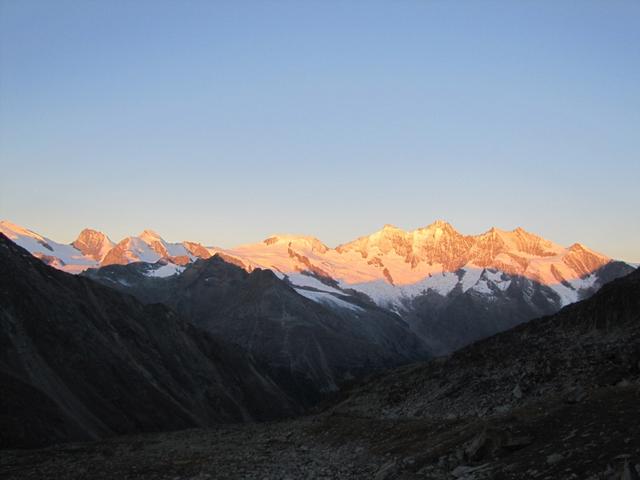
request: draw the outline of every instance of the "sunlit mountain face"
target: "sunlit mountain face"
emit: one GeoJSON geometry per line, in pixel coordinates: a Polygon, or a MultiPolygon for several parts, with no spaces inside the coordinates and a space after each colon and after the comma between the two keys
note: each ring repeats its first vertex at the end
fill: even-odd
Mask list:
{"type": "Polygon", "coordinates": [[[611,258],[578,243],[565,247],[519,228],[509,231],[492,228],[483,234],[472,236],[461,234],[447,222],[437,221],[426,227],[407,232],[389,224],[372,234],[334,248],[328,247],[317,238],[308,236],[279,235],[270,237],[261,242],[228,249],[209,247],[193,242],[169,243],[152,230],[145,230],[137,236],[127,237],[116,244],[101,232],[85,228],[71,245],[61,244],[18,225],[2,220],[0,231],[50,265],[72,273],[108,265],[138,262],[171,264],[164,274],[181,272],[179,267],[199,259],[219,254],[250,271],[256,268],[270,269],[296,286],[314,288],[322,292],[341,292],[346,289],[353,289],[365,294],[380,305],[400,307],[405,300],[430,291],[445,295],[456,288],[484,293],[494,290],[507,291],[514,275],[553,288],[563,305],[579,300],[581,291],[592,289],[597,283],[595,272],[612,262],[611,258]]]}
{"type": "Polygon", "coordinates": [[[526,278],[551,287],[558,293],[563,303],[570,303],[578,298],[580,290],[591,287],[595,280],[591,274],[612,261],[609,257],[595,252],[579,244],[566,248],[519,228],[509,232],[493,228],[478,236],[463,235],[446,222],[438,221],[428,226],[408,232],[390,225],[372,234],[332,249],[313,237],[274,236],[256,244],[242,246],[224,252],[245,262],[247,268],[259,267],[272,269],[290,277],[293,283],[302,282],[299,275],[335,280],[340,288],[352,288],[368,295],[379,304],[393,304],[431,290],[443,294],[449,293],[458,285],[463,291],[474,289],[481,292],[495,286],[501,290],[507,290],[510,281],[504,274],[526,278]]]}

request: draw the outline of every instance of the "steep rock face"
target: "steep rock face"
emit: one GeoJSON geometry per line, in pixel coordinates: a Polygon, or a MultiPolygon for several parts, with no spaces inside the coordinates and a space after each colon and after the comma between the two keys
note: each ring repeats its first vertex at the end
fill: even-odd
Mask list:
{"type": "Polygon", "coordinates": [[[236,348],[224,345],[206,333],[198,330],[162,305],[144,305],[132,297],[103,286],[81,276],[72,276],[47,266],[0,234],[0,391],[0,448],[37,446],[59,441],[97,438],[120,433],[188,428],[221,422],[276,418],[299,411],[298,404],[282,391],[269,374],[236,348]]]}
{"type": "Polygon", "coordinates": [[[91,229],[84,229],[72,244],[73,248],[74,247],[84,255],[91,257],[100,263],[105,256],[115,245],[104,233],[91,229]]]}
{"type": "Polygon", "coordinates": [[[441,264],[446,271],[454,271],[463,266],[466,260],[465,255],[473,242],[471,237],[462,235],[446,222],[438,221],[428,226],[410,232],[406,232],[392,225],[385,225],[383,229],[369,236],[362,237],[352,242],[337,247],[336,251],[340,253],[357,252],[365,259],[375,255],[379,257],[393,253],[401,258],[414,269],[421,261],[430,264],[441,264]]]}
{"type": "Polygon", "coordinates": [[[251,273],[216,256],[206,260],[201,260],[188,266],[181,275],[162,279],[153,279],[141,272],[139,265],[111,266],[87,272],[89,276],[107,285],[132,293],[145,302],[162,302],[172,307],[196,325],[261,357],[274,369],[286,375],[292,375],[297,379],[289,393],[311,402],[324,393],[336,390],[339,382],[379,369],[427,357],[428,353],[424,345],[399,317],[368,302],[351,298],[347,301],[337,294],[331,296],[312,287],[294,289],[284,279],[280,279],[270,270],[255,269],[251,273]],[[325,295],[331,297],[316,301],[310,298],[325,295]]]}

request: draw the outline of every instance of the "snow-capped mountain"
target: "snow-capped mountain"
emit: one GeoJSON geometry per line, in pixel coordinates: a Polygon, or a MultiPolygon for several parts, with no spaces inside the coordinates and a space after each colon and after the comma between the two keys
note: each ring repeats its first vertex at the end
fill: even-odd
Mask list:
{"type": "Polygon", "coordinates": [[[510,232],[495,228],[476,236],[462,235],[446,222],[438,221],[426,227],[407,232],[390,225],[372,234],[332,249],[313,237],[273,236],[258,244],[246,245],[225,251],[226,258],[231,259],[248,270],[258,267],[271,269],[288,282],[301,294],[335,309],[356,308],[363,298],[400,315],[427,344],[434,353],[447,353],[476,340],[507,329],[533,318],[554,313],[565,305],[590,296],[604,284],[631,271],[632,267],[625,263],[615,261],[580,244],[564,247],[518,228],[510,232]]]}
{"type": "Polygon", "coordinates": [[[313,237],[276,236],[257,244],[247,245],[224,251],[229,255],[243,262],[249,269],[254,267],[269,268],[289,277],[293,285],[312,283],[321,290],[328,283],[343,289],[352,289],[366,294],[381,306],[401,308],[406,300],[431,290],[445,296],[458,287],[464,292],[473,289],[481,293],[491,293],[494,286],[499,290],[505,290],[515,275],[549,287],[557,294],[562,305],[581,299],[581,291],[594,287],[598,280],[591,274],[611,262],[610,258],[578,244],[566,248],[519,228],[512,231],[506,231],[495,228],[476,236],[462,235],[445,221],[438,221],[426,227],[408,232],[387,224],[379,231],[332,249],[313,237]]]}
{"type": "Polygon", "coordinates": [[[80,235],[74,244],[69,245],[58,243],[39,234],[20,226],[7,221],[0,221],[0,232],[16,243],[47,264],[70,273],[79,273],[89,268],[99,267],[99,260],[94,257],[99,250],[95,250],[97,243],[89,238],[90,234],[80,235]],[[78,243],[78,247],[73,245],[78,243]]]}
{"type": "Polygon", "coordinates": [[[194,242],[169,243],[153,230],[145,230],[137,236],[126,237],[115,245],[104,233],[85,228],[71,245],[60,244],[28,229],[5,221],[0,222],[0,231],[32,253],[55,267],[74,273],[100,266],[138,262],[170,264],[182,266],[199,258],[207,258],[217,253],[250,271],[255,268],[273,269],[281,278],[286,276],[294,286],[333,293],[354,290],[366,294],[380,306],[402,308],[406,300],[429,291],[445,295],[457,288],[485,293],[508,288],[511,277],[518,276],[549,287],[557,294],[562,305],[581,299],[581,291],[593,288],[598,282],[593,273],[613,260],[578,243],[566,248],[519,228],[509,232],[495,228],[476,236],[463,235],[446,222],[439,220],[426,227],[407,232],[389,224],[372,234],[331,249],[316,238],[308,236],[278,235],[267,238],[263,242],[226,249],[207,247],[194,242]]]}
{"type": "Polygon", "coordinates": [[[72,273],[80,273],[89,268],[97,268],[105,265],[144,262],[158,265],[148,270],[152,276],[167,276],[182,271],[179,267],[199,258],[209,258],[215,250],[203,246],[194,242],[168,243],[152,230],[145,230],[137,236],[127,237],[116,244],[104,233],[91,229],[84,229],[71,244],[59,243],[23,227],[7,221],[0,221],[0,232],[51,266],[72,273]]]}
{"type": "Polygon", "coordinates": [[[209,258],[211,255],[211,251],[199,244],[193,242],[171,243],[167,242],[163,239],[155,232],[151,230],[145,230],[138,236],[127,237],[114,246],[105,256],[101,263],[101,266],[116,264],[126,264],[136,262],[140,262],[155,263],[162,259],[170,263],[177,265],[184,265],[198,258],[209,258]]]}
{"type": "Polygon", "coordinates": [[[138,269],[145,277],[166,277],[181,274],[187,265],[200,258],[208,258],[215,254],[249,272],[257,268],[270,269],[302,295],[337,311],[358,311],[364,302],[399,315],[426,340],[434,352],[444,352],[538,316],[554,313],[562,307],[591,295],[605,283],[630,272],[632,267],[622,262],[617,262],[578,243],[565,247],[519,228],[509,231],[494,228],[475,236],[462,234],[442,220],[409,232],[388,224],[372,234],[333,248],[310,236],[276,235],[257,243],[226,249],[208,247],[192,242],[170,243],[151,230],[124,239],[115,245],[102,233],[85,229],[72,245],[59,244],[25,228],[6,222],[0,224],[1,231],[36,256],[56,267],[73,273],[114,264],[125,265],[141,261],[147,264],[138,269]]]}

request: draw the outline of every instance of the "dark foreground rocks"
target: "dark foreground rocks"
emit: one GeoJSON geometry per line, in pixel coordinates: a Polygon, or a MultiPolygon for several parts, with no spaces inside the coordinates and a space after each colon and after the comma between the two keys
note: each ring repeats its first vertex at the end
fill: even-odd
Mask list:
{"type": "Polygon", "coordinates": [[[447,420],[431,418],[360,418],[329,411],[322,414],[289,421],[224,426],[207,430],[199,429],[168,433],[117,437],[99,442],[66,444],[39,450],[0,451],[0,477],[10,479],[259,479],[442,479],[481,479],[616,480],[637,478],[640,468],[640,441],[638,416],[640,401],[640,385],[634,384],[603,389],[575,403],[568,403],[561,396],[503,414],[484,418],[470,417],[447,420]]]}

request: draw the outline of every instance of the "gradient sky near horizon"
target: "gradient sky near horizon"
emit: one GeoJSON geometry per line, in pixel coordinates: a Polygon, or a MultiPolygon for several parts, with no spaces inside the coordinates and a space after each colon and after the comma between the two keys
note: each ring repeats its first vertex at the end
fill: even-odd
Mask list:
{"type": "Polygon", "coordinates": [[[634,0],[414,1],[250,1],[0,0],[0,216],[59,241],[71,241],[84,226],[101,229],[117,240],[150,227],[172,241],[187,239],[222,246],[253,242],[277,232],[314,235],[333,246],[379,229],[386,222],[409,230],[444,218],[464,233],[477,234],[495,225],[506,230],[521,226],[564,245],[578,241],[613,257],[640,262],[640,2],[634,0]]]}

